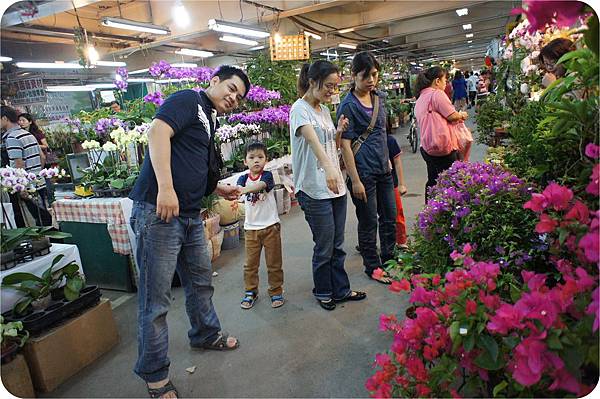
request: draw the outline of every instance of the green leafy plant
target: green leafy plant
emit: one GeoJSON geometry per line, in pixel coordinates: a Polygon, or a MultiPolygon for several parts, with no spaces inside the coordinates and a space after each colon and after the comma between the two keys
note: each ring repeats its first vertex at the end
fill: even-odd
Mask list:
{"type": "Polygon", "coordinates": [[[23,292],[26,296],[16,303],[12,311],[18,315],[25,314],[30,306],[34,301],[42,299],[50,295],[53,290],[58,288],[65,279],[66,283],[63,288],[64,295],[67,300],[71,301],[79,297],[79,294],[84,285],[84,281],[83,277],[79,272],[79,266],[73,261],[58,270],[53,271],[54,266],[65,256],[61,254],[54,258],[50,267],[39,277],[31,273],[19,272],[8,275],[2,281],[2,287],[9,287],[19,291],[23,292]]]}
{"type": "Polygon", "coordinates": [[[4,348],[14,341],[20,348],[24,345],[28,338],[29,334],[27,330],[23,330],[23,325],[21,321],[10,322],[6,323],[4,321],[4,317],[0,315],[0,345],[4,348]]]}
{"type": "Polygon", "coordinates": [[[18,246],[23,240],[28,239],[34,240],[46,237],[57,239],[62,239],[71,237],[71,234],[53,230],[53,227],[31,227],[11,229],[2,229],[1,252],[5,253],[12,250],[18,246]]]}
{"type": "Polygon", "coordinates": [[[281,102],[287,104],[292,104],[298,98],[297,91],[297,84],[298,68],[303,64],[298,61],[271,61],[266,54],[261,54],[248,60],[246,68],[250,80],[253,84],[281,92],[281,102]]]}
{"type": "Polygon", "coordinates": [[[494,137],[494,128],[503,126],[509,119],[511,115],[509,110],[500,102],[501,98],[496,95],[490,94],[486,99],[479,107],[475,117],[477,125],[477,140],[479,143],[489,145],[494,137]]]}

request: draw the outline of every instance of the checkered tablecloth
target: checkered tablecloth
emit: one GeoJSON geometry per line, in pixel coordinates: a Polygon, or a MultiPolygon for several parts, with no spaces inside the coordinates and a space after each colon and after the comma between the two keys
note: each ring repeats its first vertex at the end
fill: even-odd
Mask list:
{"type": "Polygon", "coordinates": [[[131,246],[127,226],[128,221],[124,217],[122,202],[124,198],[95,198],[93,199],[82,199],[78,200],[70,199],[57,200],[52,205],[57,221],[61,221],[91,223],[103,223],[107,224],[107,229],[111,238],[114,252],[123,255],[128,255],[132,254],[131,246]]]}

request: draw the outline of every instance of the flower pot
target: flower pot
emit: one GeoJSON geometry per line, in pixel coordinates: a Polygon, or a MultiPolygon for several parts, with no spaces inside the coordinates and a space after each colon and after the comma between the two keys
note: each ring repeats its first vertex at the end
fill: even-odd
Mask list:
{"type": "Polygon", "coordinates": [[[19,347],[17,343],[15,342],[10,341],[3,343],[0,350],[1,356],[1,363],[4,364],[8,363],[14,359],[18,351],[19,347]]]}
{"type": "Polygon", "coordinates": [[[204,222],[205,236],[207,240],[211,238],[215,235],[220,231],[220,215],[218,214],[212,214],[204,219],[203,224],[204,222]]]}
{"type": "Polygon", "coordinates": [[[51,299],[51,295],[46,295],[45,297],[34,300],[31,304],[32,307],[34,311],[39,311],[44,309],[48,307],[50,303],[51,299]]]}

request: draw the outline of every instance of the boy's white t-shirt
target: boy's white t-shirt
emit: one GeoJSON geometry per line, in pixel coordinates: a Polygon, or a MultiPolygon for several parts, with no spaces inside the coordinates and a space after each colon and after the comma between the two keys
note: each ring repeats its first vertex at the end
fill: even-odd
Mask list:
{"type": "Polygon", "coordinates": [[[255,179],[253,179],[249,172],[240,176],[237,185],[244,187],[249,187],[262,181],[266,184],[266,188],[257,193],[248,193],[243,195],[245,207],[245,219],[244,230],[261,230],[280,222],[274,192],[274,180],[271,171],[263,171],[262,174],[255,179]]]}

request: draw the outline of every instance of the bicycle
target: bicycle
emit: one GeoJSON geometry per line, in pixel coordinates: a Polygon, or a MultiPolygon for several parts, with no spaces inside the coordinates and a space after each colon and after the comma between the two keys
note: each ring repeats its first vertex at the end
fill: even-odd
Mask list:
{"type": "Polygon", "coordinates": [[[410,143],[412,152],[416,153],[419,147],[419,137],[417,129],[415,113],[415,103],[417,103],[413,101],[408,102],[412,105],[412,107],[410,115],[409,130],[407,137],[410,143]]]}

